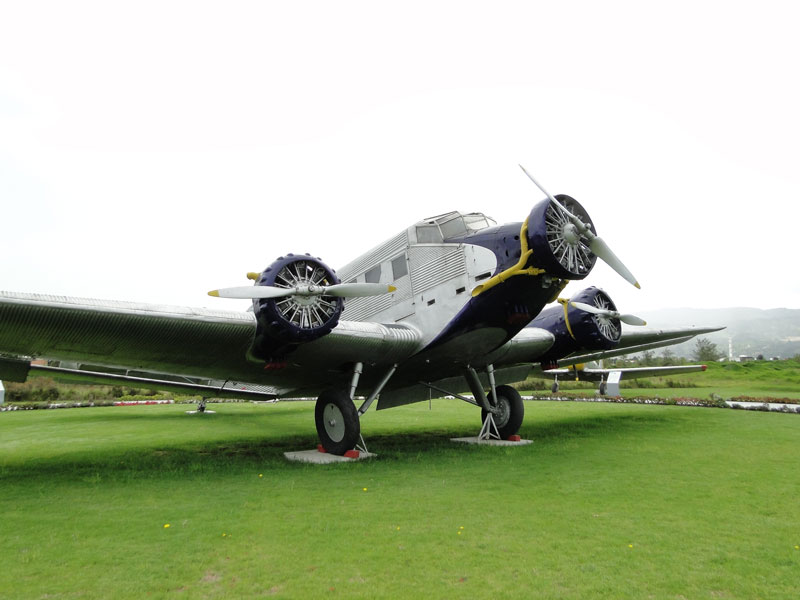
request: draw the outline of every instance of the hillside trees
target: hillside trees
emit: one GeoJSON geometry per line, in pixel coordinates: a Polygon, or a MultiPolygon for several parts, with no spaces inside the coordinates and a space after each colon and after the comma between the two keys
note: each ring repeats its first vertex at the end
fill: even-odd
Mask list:
{"type": "Polygon", "coordinates": [[[692,354],[694,360],[701,362],[712,362],[716,361],[723,356],[715,343],[711,342],[708,338],[701,337],[696,340],[696,344],[692,354]]]}

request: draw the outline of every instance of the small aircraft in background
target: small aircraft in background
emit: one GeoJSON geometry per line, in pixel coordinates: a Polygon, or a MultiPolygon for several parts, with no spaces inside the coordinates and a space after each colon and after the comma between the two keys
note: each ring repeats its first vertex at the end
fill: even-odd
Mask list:
{"type": "MultiPolygon", "coordinates": [[[[343,454],[360,442],[360,419],[377,399],[379,410],[429,399],[432,391],[455,396],[482,409],[483,433],[505,439],[517,435],[525,409],[519,393],[508,384],[525,380],[531,374],[564,375],[558,367],[678,343],[714,329],[681,329],[622,332],[621,323],[643,325],[637,317],[620,314],[606,293],[591,287],[566,301],[558,298],[569,281],[585,279],[599,257],[636,288],[640,284],[604,242],[583,206],[567,195],[552,196],[539,186],[546,197],[535,205],[523,222],[498,225],[484,214],[451,212],[418,222],[336,271],[309,254],[281,256],[260,273],[248,273],[253,285],[214,290],[211,296],[252,299],[252,310],[239,312],[32,294],[0,292],[0,380],[21,381],[35,374],[78,383],[120,384],[200,395],[203,399],[221,397],[260,399],[316,396],[315,423],[322,447],[332,454],[343,454]],[[32,366],[35,356],[59,362],[32,366]]],[[[624,372],[618,369],[602,374],[604,383],[624,372]]],[[[585,377],[596,372],[583,368],[579,372],[585,377]]]]}

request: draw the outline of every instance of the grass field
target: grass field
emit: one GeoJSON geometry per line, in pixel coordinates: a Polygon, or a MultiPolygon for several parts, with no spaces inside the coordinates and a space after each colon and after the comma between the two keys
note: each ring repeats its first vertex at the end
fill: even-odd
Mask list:
{"type": "Polygon", "coordinates": [[[365,415],[362,429],[377,460],[321,467],[285,462],[281,452],[314,447],[313,403],[221,404],[216,415],[187,416],[180,405],[13,412],[0,414],[0,503],[3,561],[0,577],[1,598],[210,598],[271,597],[304,598],[476,597],[489,598],[796,598],[800,584],[800,521],[797,516],[800,419],[794,415],[666,406],[528,402],[522,434],[535,443],[518,448],[490,448],[455,445],[447,438],[477,433],[477,410],[459,402],[443,400],[365,415]]]}

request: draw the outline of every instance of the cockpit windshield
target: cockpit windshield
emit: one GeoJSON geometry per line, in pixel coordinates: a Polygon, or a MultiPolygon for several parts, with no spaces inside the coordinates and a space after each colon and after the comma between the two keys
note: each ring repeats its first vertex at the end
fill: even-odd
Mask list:
{"type": "Polygon", "coordinates": [[[495,221],[481,213],[472,213],[464,214],[456,212],[452,212],[427,219],[417,225],[417,237],[419,243],[441,242],[445,239],[456,238],[496,225],[495,221]]]}

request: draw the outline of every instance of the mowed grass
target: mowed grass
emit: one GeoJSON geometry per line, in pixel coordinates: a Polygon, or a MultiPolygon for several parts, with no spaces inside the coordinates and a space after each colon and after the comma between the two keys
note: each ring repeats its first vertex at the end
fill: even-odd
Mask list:
{"type": "Polygon", "coordinates": [[[217,415],[188,416],[182,406],[123,407],[2,413],[0,417],[0,525],[1,539],[0,597],[7,598],[360,598],[424,597],[429,598],[796,598],[800,589],[800,521],[798,517],[800,417],[794,415],[697,408],[611,404],[527,402],[522,435],[535,443],[520,448],[488,448],[453,444],[448,438],[477,434],[478,410],[457,401],[440,400],[366,415],[362,422],[367,444],[379,459],[342,465],[316,466],[285,462],[282,452],[316,446],[312,403],[214,405],[217,415]]]}

